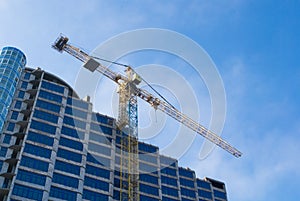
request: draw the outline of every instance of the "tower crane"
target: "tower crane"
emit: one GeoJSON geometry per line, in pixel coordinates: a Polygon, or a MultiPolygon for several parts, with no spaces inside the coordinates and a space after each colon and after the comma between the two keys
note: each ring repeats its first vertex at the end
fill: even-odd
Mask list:
{"type": "MultiPolygon", "coordinates": [[[[120,130],[126,130],[125,138],[121,140],[121,151],[124,155],[121,156],[121,161],[120,168],[124,168],[127,172],[127,175],[121,175],[120,178],[124,177],[127,181],[127,197],[126,198],[120,193],[121,200],[135,201],[139,200],[139,186],[138,182],[139,178],[138,155],[138,124],[137,101],[137,97],[149,103],[155,110],[159,110],[168,115],[189,128],[236,157],[239,157],[243,154],[220,137],[214,133],[179,111],[165,100],[160,99],[145,90],[138,87],[138,86],[142,79],[131,67],[126,65],[126,75],[114,72],[107,67],[101,64],[99,58],[91,56],[79,48],[68,43],[69,39],[67,37],[60,35],[56,40],[52,46],[55,49],[60,52],[64,51],[68,53],[83,62],[83,66],[92,72],[98,71],[99,72],[113,81],[118,84],[119,102],[119,110],[117,122],[117,125],[120,130]]],[[[122,190],[122,180],[121,183],[121,188],[122,190]]]]}

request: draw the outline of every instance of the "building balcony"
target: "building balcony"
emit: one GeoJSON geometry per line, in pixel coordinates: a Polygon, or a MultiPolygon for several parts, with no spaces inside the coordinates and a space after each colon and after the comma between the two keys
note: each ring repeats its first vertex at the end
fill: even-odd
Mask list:
{"type": "Polygon", "coordinates": [[[30,99],[25,99],[24,102],[28,105],[32,106],[34,102],[34,99],[32,98],[28,98],[30,99]]]}
{"type": "Polygon", "coordinates": [[[25,133],[23,132],[17,132],[13,134],[14,137],[15,135],[15,137],[23,139],[25,135],[25,133]]]}
{"type": "Polygon", "coordinates": [[[12,145],[8,148],[12,149],[16,151],[20,151],[22,146],[20,145],[12,145]]]}
{"type": "Polygon", "coordinates": [[[42,79],[33,79],[35,80],[31,80],[28,82],[34,85],[34,86],[38,85],[41,80],[42,79]]]}
{"type": "Polygon", "coordinates": [[[31,96],[35,96],[37,92],[37,88],[31,88],[33,89],[28,89],[26,92],[30,94],[31,96]]]}
{"type": "Polygon", "coordinates": [[[10,180],[15,176],[15,174],[10,172],[3,172],[5,173],[0,173],[0,176],[6,178],[10,180]]]}
{"type": "Polygon", "coordinates": [[[4,161],[4,162],[9,163],[7,164],[13,165],[13,166],[17,164],[18,159],[14,158],[9,158],[4,161]]]}
{"type": "Polygon", "coordinates": [[[24,120],[16,122],[16,124],[20,125],[22,127],[26,127],[28,125],[28,121],[27,120],[24,120]]]}
{"type": "Polygon", "coordinates": [[[30,114],[32,110],[30,109],[32,108],[27,108],[22,110],[21,109],[21,113],[25,114],[24,115],[24,117],[29,117],[30,114]]]}
{"type": "Polygon", "coordinates": [[[9,191],[9,188],[0,188],[0,196],[3,196],[8,195],[9,191]]]}
{"type": "Polygon", "coordinates": [[[37,77],[41,77],[42,73],[43,73],[42,69],[38,67],[38,68],[32,71],[31,74],[35,75],[37,77]]]}

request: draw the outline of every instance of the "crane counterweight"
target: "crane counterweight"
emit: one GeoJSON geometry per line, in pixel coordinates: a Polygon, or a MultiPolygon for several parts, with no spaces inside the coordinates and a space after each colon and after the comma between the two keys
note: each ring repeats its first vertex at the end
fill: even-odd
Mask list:
{"type": "Polygon", "coordinates": [[[93,72],[99,67],[100,63],[95,60],[96,59],[91,58],[84,64],[83,68],[84,67],[91,71],[92,72],[93,72]]]}

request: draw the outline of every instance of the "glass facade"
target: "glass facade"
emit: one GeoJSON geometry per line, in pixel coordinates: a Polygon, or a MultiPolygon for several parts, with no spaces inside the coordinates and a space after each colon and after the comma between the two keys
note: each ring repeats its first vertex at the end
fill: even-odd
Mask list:
{"type": "Polygon", "coordinates": [[[0,131],[1,131],[8,112],[8,109],[12,102],[12,99],[17,87],[18,82],[22,71],[25,67],[26,63],[26,58],[24,54],[19,50],[17,48],[11,47],[5,47],[1,50],[0,57],[0,131]]]}
{"type": "MultiPolygon", "coordinates": [[[[9,110],[0,140],[0,200],[68,200],[72,201],[103,200],[127,200],[127,181],[121,179],[120,166],[120,160],[121,133],[116,127],[114,119],[92,111],[92,104],[79,99],[71,87],[58,78],[39,69],[32,69],[26,68],[20,75],[20,80],[9,110]]],[[[145,143],[139,142],[139,168],[141,172],[139,176],[139,187],[140,201],[192,201],[196,200],[203,201],[227,201],[225,186],[223,183],[212,179],[199,179],[195,177],[195,172],[189,169],[178,167],[178,161],[167,156],[159,155],[158,147],[145,143]]]]}

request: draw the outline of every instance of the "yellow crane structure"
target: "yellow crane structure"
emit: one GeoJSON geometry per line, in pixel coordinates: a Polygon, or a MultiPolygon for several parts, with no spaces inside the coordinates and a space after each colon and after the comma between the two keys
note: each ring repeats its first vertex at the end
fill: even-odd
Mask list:
{"type": "Polygon", "coordinates": [[[156,97],[147,91],[138,87],[142,79],[130,66],[124,65],[126,68],[126,75],[114,72],[107,67],[101,64],[99,58],[91,56],[79,48],[68,43],[69,39],[67,37],[60,35],[56,40],[52,47],[60,52],[64,51],[75,57],[84,63],[83,66],[92,72],[97,71],[110,79],[119,85],[118,91],[119,95],[119,107],[117,123],[118,128],[124,132],[121,142],[120,182],[121,188],[119,189],[125,188],[127,196],[124,196],[121,191],[120,196],[121,200],[138,201],[139,199],[139,169],[138,146],[138,124],[137,101],[137,97],[138,97],[147,102],[156,110],[160,110],[210,141],[236,157],[240,157],[242,153],[225,141],[219,136],[214,133],[179,111],[163,98],[161,99],[156,97]],[[127,186],[122,186],[123,184],[122,180],[126,180],[127,186]]]}

